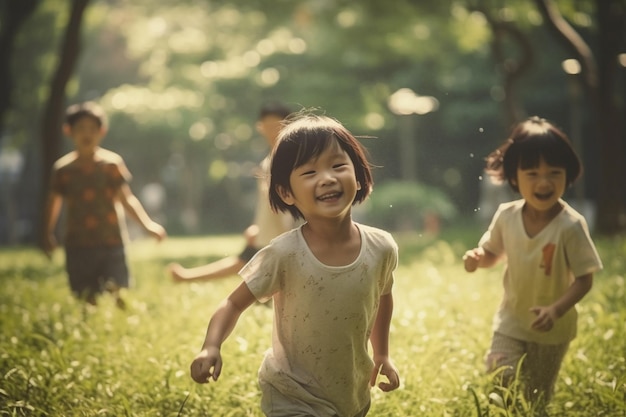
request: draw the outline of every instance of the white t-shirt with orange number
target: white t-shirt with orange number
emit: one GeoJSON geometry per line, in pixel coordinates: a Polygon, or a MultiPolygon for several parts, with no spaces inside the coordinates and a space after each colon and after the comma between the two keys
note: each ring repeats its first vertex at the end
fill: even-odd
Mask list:
{"type": "Polygon", "coordinates": [[[541,332],[531,329],[531,324],[535,319],[535,315],[530,310],[531,306],[548,306],[562,296],[572,284],[575,278],[602,269],[602,264],[589,232],[585,218],[560,199],[563,209],[545,228],[532,238],[527,235],[522,221],[522,209],[525,203],[522,199],[501,204],[495,214],[487,231],[481,238],[479,246],[497,255],[506,254],[506,263],[503,280],[504,292],[501,304],[494,318],[494,331],[520,340],[548,344],[559,344],[569,342],[576,336],[577,318],[576,308],[572,308],[557,320],[553,328],[547,332],[541,332]]]}

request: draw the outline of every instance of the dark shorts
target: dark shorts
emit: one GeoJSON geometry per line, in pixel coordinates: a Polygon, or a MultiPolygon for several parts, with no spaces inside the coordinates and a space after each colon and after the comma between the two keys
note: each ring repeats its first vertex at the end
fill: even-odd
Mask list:
{"type": "Polygon", "coordinates": [[[256,248],[248,245],[244,249],[239,255],[239,259],[245,262],[247,262],[252,259],[252,257],[260,250],[256,248]]]}
{"type": "Polygon", "coordinates": [[[72,248],[68,247],[65,249],[66,257],[66,268],[68,275],[70,287],[73,293],[79,296],[88,296],[100,293],[105,290],[105,284],[110,281],[118,287],[129,288],[129,271],[127,266],[124,246],[110,248],[106,247],[90,248],[72,248]]]}

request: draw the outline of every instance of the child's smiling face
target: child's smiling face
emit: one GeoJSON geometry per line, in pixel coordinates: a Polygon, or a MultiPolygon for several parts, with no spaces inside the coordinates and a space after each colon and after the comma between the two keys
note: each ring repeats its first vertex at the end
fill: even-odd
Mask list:
{"type": "Polygon", "coordinates": [[[354,166],[350,157],[335,141],[317,156],[293,170],[290,176],[291,191],[284,196],[285,203],[296,206],[306,218],[310,216],[335,217],[341,216],[350,210],[360,186],[356,178],[354,166]]]}
{"type": "Polygon", "coordinates": [[[518,167],[516,178],[514,183],[519,189],[521,195],[529,206],[538,211],[547,211],[555,206],[564,193],[567,185],[567,174],[565,168],[550,165],[545,162],[544,158],[540,158],[538,166],[524,169],[518,167]]]}

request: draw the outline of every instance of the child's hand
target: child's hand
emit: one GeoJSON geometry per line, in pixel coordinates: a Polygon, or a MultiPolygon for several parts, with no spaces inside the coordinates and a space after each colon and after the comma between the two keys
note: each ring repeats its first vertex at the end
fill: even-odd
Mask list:
{"type": "Polygon", "coordinates": [[[463,258],[465,270],[468,272],[474,272],[478,267],[482,258],[484,257],[485,253],[483,248],[479,247],[467,251],[464,255],[463,258]]]}
{"type": "Polygon", "coordinates": [[[174,282],[182,282],[186,281],[187,278],[185,273],[186,269],[178,263],[170,263],[167,268],[174,282]]]}
{"type": "Polygon", "coordinates": [[[192,378],[195,382],[203,384],[209,382],[211,377],[215,381],[217,380],[220,374],[222,366],[221,354],[219,348],[211,347],[202,350],[193,361],[190,367],[190,373],[192,378]]]}
{"type": "Polygon", "coordinates": [[[167,233],[165,229],[160,224],[153,222],[147,227],[147,231],[156,239],[160,242],[161,241],[166,237],[167,237],[167,233]]]}
{"type": "Polygon", "coordinates": [[[536,318],[531,325],[532,329],[543,332],[547,332],[553,328],[554,324],[558,318],[558,316],[554,308],[550,307],[541,306],[531,307],[530,311],[536,315],[536,318]]]}
{"type": "Polygon", "coordinates": [[[42,248],[45,254],[48,258],[48,259],[52,259],[52,254],[58,245],[55,237],[54,234],[48,234],[44,239],[43,246],[42,248]]]}
{"type": "Polygon", "coordinates": [[[394,365],[388,358],[383,360],[375,360],[375,364],[370,380],[370,385],[375,386],[379,374],[385,377],[388,382],[380,381],[377,386],[383,391],[388,392],[396,389],[400,386],[400,382],[397,368],[394,365]]]}

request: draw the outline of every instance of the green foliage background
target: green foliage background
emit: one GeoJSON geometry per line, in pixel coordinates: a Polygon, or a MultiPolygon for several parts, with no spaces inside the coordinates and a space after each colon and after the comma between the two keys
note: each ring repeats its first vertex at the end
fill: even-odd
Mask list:
{"type": "MultiPolygon", "coordinates": [[[[477,206],[483,157],[503,140],[509,128],[503,114],[502,79],[491,53],[492,33],[483,16],[471,10],[475,2],[458,0],[329,1],[228,1],[92,0],[85,16],[80,64],[68,89],[68,103],[94,98],[106,106],[112,124],[103,145],[123,155],[134,177],[132,187],[138,194],[146,184],[157,182],[164,186],[168,195],[160,215],[171,234],[233,233],[244,229],[252,217],[254,180],[250,168],[269,151],[256,134],[254,124],[259,106],[267,99],[282,99],[295,109],[317,107],[341,121],[357,135],[378,138],[365,141],[374,163],[382,168],[376,171],[377,184],[403,179],[399,169],[398,119],[388,108],[388,97],[399,88],[410,88],[421,95],[436,97],[440,104],[437,112],[415,117],[413,139],[417,144],[416,162],[418,181],[449,196],[461,215],[471,214],[477,206]]],[[[14,107],[8,115],[4,146],[21,150],[27,161],[14,198],[26,218],[36,217],[33,202],[38,201],[39,123],[70,5],[66,0],[45,0],[20,33],[12,66],[15,76],[14,107]]],[[[534,65],[518,85],[519,103],[529,114],[541,114],[568,130],[570,125],[568,81],[560,63],[570,56],[547,30],[531,2],[517,0],[508,2],[479,2],[492,13],[518,26],[534,47],[534,65]]],[[[594,40],[593,0],[559,1],[559,8],[585,39],[594,40]]],[[[591,148],[582,150],[586,165],[585,181],[595,181],[597,162],[591,148]]],[[[508,58],[514,61],[519,52],[513,44],[507,45],[508,58]]],[[[588,134],[588,121],[584,112],[580,124],[588,134]]],[[[594,186],[586,189],[593,198],[594,186]]]]}

